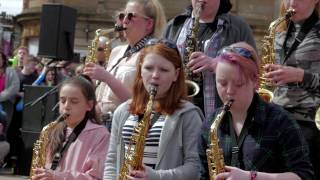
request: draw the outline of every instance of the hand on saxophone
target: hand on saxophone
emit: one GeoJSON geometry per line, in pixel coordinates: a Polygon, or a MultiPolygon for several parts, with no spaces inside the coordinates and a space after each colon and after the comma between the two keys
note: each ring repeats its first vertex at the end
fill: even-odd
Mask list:
{"type": "Polygon", "coordinates": [[[94,63],[90,63],[92,62],[86,64],[83,70],[83,74],[87,75],[88,76],[92,79],[98,80],[100,81],[104,81],[106,78],[107,80],[110,75],[111,77],[111,74],[105,70],[105,68],[94,63]]]}
{"type": "Polygon", "coordinates": [[[298,82],[302,82],[304,77],[304,70],[300,68],[296,68],[291,66],[287,66],[276,64],[267,64],[263,67],[266,72],[263,77],[266,78],[266,81],[271,83],[272,85],[277,86],[284,85],[288,83],[298,82]]]}
{"type": "Polygon", "coordinates": [[[146,170],[145,165],[143,165],[143,170],[130,170],[130,175],[128,177],[129,180],[148,180],[149,178],[148,179],[148,174],[146,170]]]}
{"type": "Polygon", "coordinates": [[[202,72],[206,70],[213,72],[215,71],[216,63],[215,58],[212,58],[208,56],[202,52],[193,52],[190,57],[189,62],[187,65],[188,68],[194,73],[198,73],[202,72]]]}
{"type": "Polygon", "coordinates": [[[241,169],[234,167],[229,166],[225,166],[225,168],[226,172],[220,173],[215,176],[215,180],[226,180],[226,179],[230,180],[243,179],[241,180],[251,179],[250,173],[249,171],[245,171],[241,169]]]}
{"type": "Polygon", "coordinates": [[[34,172],[35,172],[35,175],[30,178],[33,180],[53,180],[53,174],[54,176],[53,170],[40,168],[36,168],[34,172]]]}

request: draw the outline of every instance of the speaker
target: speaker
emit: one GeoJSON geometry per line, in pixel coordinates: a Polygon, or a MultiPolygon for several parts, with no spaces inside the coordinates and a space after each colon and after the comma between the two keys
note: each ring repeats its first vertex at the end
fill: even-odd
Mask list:
{"type": "Polygon", "coordinates": [[[23,111],[23,115],[22,128],[24,130],[35,131],[40,132],[44,126],[52,121],[57,117],[57,112],[58,114],[57,108],[55,108],[58,101],[58,96],[56,92],[55,91],[51,93],[47,94],[46,93],[50,92],[54,87],[48,86],[40,86],[24,85],[25,90],[24,99],[24,105],[25,107],[23,111]],[[41,100],[37,101],[39,97],[43,98],[41,100]],[[36,101],[38,102],[35,104],[31,104],[36,101]],[[45,95],[46,94],[48,96],[43,97],[41,97],[45,95]]]}
{"type": "Polygon", "coordinates": [[[25,106],[23,112],[23,117],[22,126],[20,130],[22,139],[20,152],[21,154],[18,159],[17,170],[18,168],[18,174],[23,175],[29,175],[32,157],[32,152],[33,146],[35,142],[39,137],[40,132],[44,126],[53,121],[58,115],[56,105],[58,101],[57,97],[58,97],[57,93],[52,93],[42,99],[35,104],[31,106],[30,104],[46,93],[50,91],[53,87],[45,86],[38,86],[24,85],[25,91],[24,98],[24,102],[25,106]]]}
{"type": "Polygon", "coordinates": [[[42,6],[41,21],[40,31],[39,48],[38,55],[44,57],[60,60],[73,60],[74,36],[75,28],[77,13],[77,11],[73,8],[58,4],[47,4],[42,6]]]}

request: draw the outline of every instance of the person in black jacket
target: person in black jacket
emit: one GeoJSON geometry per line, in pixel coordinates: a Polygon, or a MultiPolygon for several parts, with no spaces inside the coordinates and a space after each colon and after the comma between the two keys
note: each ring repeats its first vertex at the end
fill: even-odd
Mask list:
{"type": "Polygon", "coordinates": [[[165,31],[164,36],[167,39],[175,41],[183,58],[184,64],[188,68],[194,73],[202,73],[202,80],[197,82],[200,88],[200,93],[193,98],[193,103],[201,108],[206,116],[210,115],[214,110],[214,108],[218,107],[222,104],[216,93],[214,68],[213,68],[215,61],[214,57],[216,57],[218,51],[222,48],[236,42],[244,41],[254,47],[255,47],[255,42],[249,25],[242,19],[229,13],[232,7],[230,0],[192,0],[192,6],[189,6],[183,14],[178,15],[169,22],[165,31]],[[197,3],[202,3],[202,10],[199,16],[199,27],[197,37],[199,50],[191,54],[189,59],[185,57],[186,42],[187,36],[190,32],[193,21],[195,15],[193,10],[197,3]]]}

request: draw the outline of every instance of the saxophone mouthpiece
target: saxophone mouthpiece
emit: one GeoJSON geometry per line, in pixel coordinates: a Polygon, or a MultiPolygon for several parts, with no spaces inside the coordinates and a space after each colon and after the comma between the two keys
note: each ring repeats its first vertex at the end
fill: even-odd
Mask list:
{"type": "Polygon", "coordinates": [[[128,28],[126,28],[121,25],[119,25],[115,24],[114,31],[117,32],[123,31],[127,29],[128,28]]]}
{"type": "Polygon", "coordinates": [[[70,116],[70,114],[68,113],[64,113],[60,115],[57,119],[58,122],[60,122],[64,120],[70,116]]]}
{"type": "Polygon", "coordinates": [[[285,17],[288,18],[292,17],[296,12],[296,10],[294,8],[290,7],[286,12],[285,17]]]}
{"type": "Polygon", "coordinates": [[[156,96],[157,92],[157,86],[153,85],[152,85],[149,90],[150,97],[151,96],[156,96]]]}
{"type": "Polygon", "coordinates": [[[231,98],[224,104],[224,109],[227,111],[229,111],[232,105],[235,100],[231,98]]]}

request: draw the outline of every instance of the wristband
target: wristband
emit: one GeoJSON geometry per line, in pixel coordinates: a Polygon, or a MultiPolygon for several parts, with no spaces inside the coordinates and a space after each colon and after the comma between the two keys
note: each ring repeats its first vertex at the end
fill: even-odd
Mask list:
{"type": "Polygon", "coordinates": [[[250,178],[251,180],[255,180],[257,176],[257,172],[255,171],[250,171],[250,178]]]}

